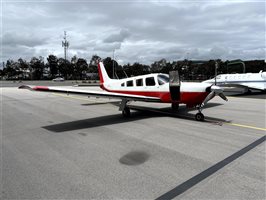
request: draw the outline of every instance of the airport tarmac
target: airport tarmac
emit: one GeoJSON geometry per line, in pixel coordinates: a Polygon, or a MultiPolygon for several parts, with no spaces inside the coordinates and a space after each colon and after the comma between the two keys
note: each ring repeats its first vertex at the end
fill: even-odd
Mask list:
{"type": "MultiPolygon", "coordinates": [[[[170,104],[132,103],[131,107],[135,110],[130,118],[123,118],[116,105],[116,101],[112,100],[99,99],[20,90],[15,87],[1,87],[1,185],[1,199],[174,199],[265,199],[265,177],[265,136],[266,132],[265,115],[265,95],[257,95],[253,98],[248,98],[241,96],[228,97],[229,101],[225,102],[219,98],[214,98],[203,111],[206,121],[197,123],[194,119],[195,110],[186,111],[185,106],[180,106],[180,113],[171,113],[170,104]]],[[[98,89],[94,87],[89,89],[98,89]]]]}

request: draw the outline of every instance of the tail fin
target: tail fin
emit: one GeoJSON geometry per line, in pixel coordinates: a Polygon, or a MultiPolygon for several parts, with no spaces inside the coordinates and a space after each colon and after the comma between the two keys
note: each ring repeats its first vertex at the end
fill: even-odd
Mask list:
{"type": "Polygon", "coordinates": [[[98,62],[98,71],[100,79],[100,83],[101,87],[102,87],[104,83],[109,81],[111,80],[107,73],[105,68],[103,62],[98,62]]]}

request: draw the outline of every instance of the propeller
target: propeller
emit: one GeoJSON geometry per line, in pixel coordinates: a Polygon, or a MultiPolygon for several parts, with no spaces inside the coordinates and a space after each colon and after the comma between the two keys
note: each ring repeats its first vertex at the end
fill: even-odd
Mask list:
{"type": "Polygon", "coordinates": [[[228,100],[224,94],[222,88],[218,86],[214,85],[213,84],[210,88],[211,92],[209,94],[204,100],[201,105],[202,107],[207,104],[207,102],[211,100],[213,98],[218,95],[219,96],[223,99],[223,100],[228,101],[228,100]]]}

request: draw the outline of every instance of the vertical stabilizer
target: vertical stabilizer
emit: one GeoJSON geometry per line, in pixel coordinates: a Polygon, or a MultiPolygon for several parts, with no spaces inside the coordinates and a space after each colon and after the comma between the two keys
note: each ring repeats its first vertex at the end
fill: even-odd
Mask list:
{"type": "Polygon", "coordinates": [[[98,71],[100,79],[100,83],[101,87],[102,87],[104,83],[109,82],[111,80],[107,73],[105,68],[103,62],[99,62],[98,65],[98,71]]]}

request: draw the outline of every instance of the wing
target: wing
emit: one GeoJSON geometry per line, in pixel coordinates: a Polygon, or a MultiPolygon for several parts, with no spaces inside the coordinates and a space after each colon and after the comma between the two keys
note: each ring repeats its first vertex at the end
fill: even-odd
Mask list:
{"type": "Polygon", "coordinates": [[[141,95],[133,95],[129,94],[117,93],[103,91],[83,90],[68,88],[53,87],[41,86],[37,86],[23,85],[18,88],[20,89],[27,89],[37,91],[47,92],[58,93],[72,94],[90,96],[95,97],[99,97],[113,99],[125,99],[131,101],[136,101],[155,102],[161,102],[160,98],[156,97],[145,96],[141,95]]]}
{"type": "Polygon", "coordinates": [[[216,84],[222,87],[233,87],[244,88],[248,88],[258,90],[265,90],[265,86],[264,86],[262,82],[262,84],[252,83],[240,83],[242,84],[238,83],[240,84],[234,83],[226,83],[222,84],[216,84]]]}

